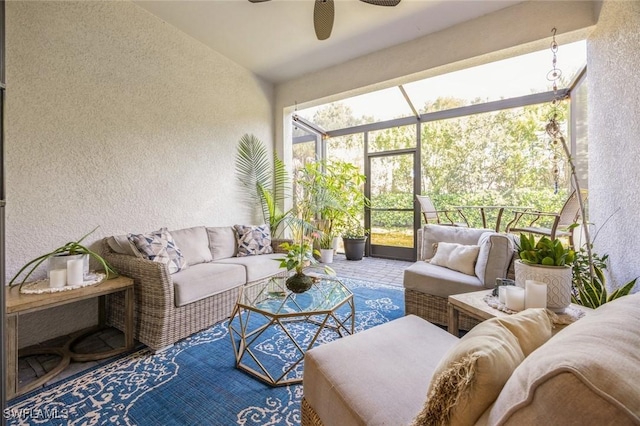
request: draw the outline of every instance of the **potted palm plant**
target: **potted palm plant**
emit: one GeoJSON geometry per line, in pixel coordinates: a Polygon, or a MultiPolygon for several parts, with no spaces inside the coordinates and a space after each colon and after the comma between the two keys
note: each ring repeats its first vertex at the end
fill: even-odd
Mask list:
{"type": "Polygon", "coordinates": [[[253,135],[245,134],[239,141],[236,158],[236,174],[238,182],[245,190],[243,194],[249,204],[261,206],[264,223],[269,225],[271,236],[274,237],[286,227],[291,216],[291,211],[283,211],[281,207],[289,189],[290,181],[284,162],[275,155],[272,164],[263,142],[253,135]]]}
{"type": "Polygon", "coordinates": [[[533,235],[520,234],[520,238],[517,244],[519,259],[515,261],[515,277],[517,286],[524,288],[526,280],[532,280],[547,283],[547,308],[557,312],[562,312],[571,304],[572,286],[572,265],[575,259],[575,253],[570,247],[565,247],[559,239],[552,240],[544,235],[537,242],[533,235]]]}

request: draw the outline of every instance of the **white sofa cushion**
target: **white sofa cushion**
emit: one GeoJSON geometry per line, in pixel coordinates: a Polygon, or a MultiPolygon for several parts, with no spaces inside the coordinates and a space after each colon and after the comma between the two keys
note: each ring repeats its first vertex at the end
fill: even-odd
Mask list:
{"type": "Polygon", "coordinates": [[[245,268],[241,265],[225,264],[212,262],[210,263],[203,263],[194,265],[186,269],[172,275],[175,297],[175,306],[178,307],[194,302],[244,284],[246,279],[246,275],[245,268]]]}
{"type": "Polygon", "coordinates": [[[176,244],[180,249],[189,266],[201,263],[209,262],[213,259],[209,247],[209,241],[206,230],[204,226],[199,226],[197,227],[188,228],[177,230],[172,230],[171,234],[176,244]]]}
{"type": "Polygon", "coordinates": [[[485,288],[480,281],[475,275],[469,275],[443,267],[419,260],[409,267],[404,272],[403,285],[407,289],[440,297],[447,298],[449,295],[484,290],[485,288]]]}
{"type": "Polygon", "coordinates": [[[215,263],[225,263],[237,265],[242,265],[246,271],[246,281],[249,283],[274,275],[280,272],[284,272],[286,269],[280,267],[280,262],[275,259],[283,259],[283,254],[272,253],[263,255],[239,257],[227,258],[215,261],[215,263]]]}
{"type": "Polygon", "coordinates": [[[143,257],[136,247],[129,239],[127,233],[122,235],[117,235],[111,236],[107,238],[107,243],[111,249],[114,253],[123,254],[141,258],[143,257]]]}
{"type": "Polygon", "coordinates": [[[237,252],[237,244],[234,229],[230,226],[224,226],[222,227],[208,227],[206,228],[209,240],[209,247],[213,260],[225,259],[226,258],[235,257],[237,252]]]}
{"type": "Polygon", "coordinates": [[[421,246],[419,261],[432,258],[434,254],[433,245],[440,242],[456,243],[466,245],[477,245],[482,234],[492,230],[439,225],[427,225],[422,228],[422,241],[417,241],[421,246]]]}
{"type": "Polygon", "coordinates": [[[510,236],[493,232],[485,232],[480,237],[478,241],[480,249],[475,267],[475,273],[483,285],[490,287],[494,287],[496,278],[505,278],[514,254],[514,243],[510,236]]]}
{"type": "Polygon", "coordinates": [[[421,409],[429,384],[429,380],[440,360],[450,348],[458,342],[458,338],[416,316],[409,315],[314,348],[307,352],[304,359],[303,390],[305,398],[314,409],[325,425],[407,425],[421,409]],[[392,399],[394,404],[380,403],[392,399]]]}

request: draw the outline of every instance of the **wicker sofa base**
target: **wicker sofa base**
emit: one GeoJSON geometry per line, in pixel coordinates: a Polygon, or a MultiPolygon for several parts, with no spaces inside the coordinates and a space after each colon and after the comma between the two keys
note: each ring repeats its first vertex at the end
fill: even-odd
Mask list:
{"type": "MultiPolygon", "coordinates": [[[[421,317],[432,323],[446,327],[448,324],[448,300],[445,298],[419,292],[409,289],[405,289],[405,315],[413,314],[421,317]]],[[[480,321],[463,313],[459,313],[459,326],[461,330],[469,330],[479,323],[480,321]]]]}
{"type": "MultiPolygon", "coordinates": [[[[274,276],[287,276],[286,270],[270,276],[230,288],[221,292],[179,307],[175,307],[175,297],[172,279],[165,265],[152,261],[112,252],[105,239],[103,243],[103,251],[105,258],[119,273],[134,279],[134,317],[135,321],[134,338],[155,351],[160,351],[193,334],[210,327],[230,317],[243,285],[250,285],[268,281],[274,276]]],[[[106,323],[120,330],[124,330],[124,297],[120,293],[107,296],[106,323]]]]}
{"type": "Polygon", "coordinates": [[[301,403],[301,426],[323,426],[323,423],[311,405],[307,401],[303,396],[301,403]]]}
{"type": "MultiPolygon", "coordinates": [[[[223,292],[180,307],[174,307],[165,311],[154,314],[154,310],[151,305],[145,305],[138,302],[142,297],[139,287],[134,284],[135,302],[135,310],[134,314],[135,322],[134,338],[155,351],[163,350],[176,342],[228,318],[237,300],[241,285],[223,292]]],[[[124,297],[119,294],[108,295],[107,324],[122,330],[124,326],[124,297]]]]}

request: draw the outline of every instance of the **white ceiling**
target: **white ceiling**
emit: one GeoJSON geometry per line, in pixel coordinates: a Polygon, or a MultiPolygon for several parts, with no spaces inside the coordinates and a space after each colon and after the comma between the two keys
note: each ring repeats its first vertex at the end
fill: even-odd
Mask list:
{"type": "Polygon", "coordinates": [[[251,3],[247,0],[159,0],[137,0],[136,4],[267,80],[277,84],[390,46],[408,41],[521,2],[523,0],[402,0],[397,7],[385,7],[375,6],[356,0],[335,0],[335,21],[331,36],[328,40],[320,41],[316,39],[313,24],[314,0],[274,0],[261,3],[251,3]]]}

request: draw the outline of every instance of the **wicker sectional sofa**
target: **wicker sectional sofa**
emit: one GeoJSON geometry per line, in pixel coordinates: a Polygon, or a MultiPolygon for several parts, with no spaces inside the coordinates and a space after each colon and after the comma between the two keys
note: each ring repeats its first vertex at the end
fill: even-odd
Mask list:
{"type": "MultiPolygon", "coordinates": [[[[286,275],[286,270],[281,268],[275,259],[283,256],[277,252],[281,240],[271,240],[274,253],[237,257],[237,243],[233,227],[199,227],[170,231],[176,246],[180,249],[189,267],[172,274],[168,265],[143,258],[129,241],[126,234],[103,239],[103,253],[106,260],[120,273],[134,279],[135,303],[135,338],[152,349],[157,351],[229,317],[242,286],[265,281],[276,275],[286,275]]],[[[108,298],[107,323],[119,329],[124,328],[124,298],[117,294],[108,298]]]]}
{"type": "MultiPolygon", "coordinates": [[[[447,304],[449,295],[495,288],[496,278],[506,278],[515,253],[513,241],[510,236],[487,229],[474,229],[461,227],[426,224],[417,234],[417,261],[404,271],[403,283],[405,290],[405,313],[419,316],[435,324],[446,326],[448,322],[447,304]],[[479,252],[471,274],[461,272],[424,261],[433,257],[438,243],[442,242],[479,246],[479,252]]],[[[462,313],[459,320],[461,329],[469,330],[479,322],[462,313]]]]}

